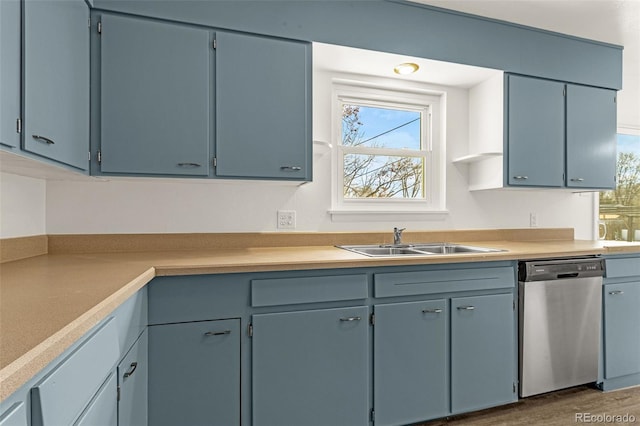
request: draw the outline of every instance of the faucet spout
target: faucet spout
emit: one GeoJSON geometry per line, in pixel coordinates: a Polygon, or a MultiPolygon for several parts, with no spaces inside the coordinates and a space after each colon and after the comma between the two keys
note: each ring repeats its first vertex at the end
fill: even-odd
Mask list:
{"type": "Polygon", "coordinates": [[[401,245],[402,243],[402,232],[407,228],[400,228],[394,227],[393,231],[394,235],[394,240],[393,244],[396,245],[401,245]]]}

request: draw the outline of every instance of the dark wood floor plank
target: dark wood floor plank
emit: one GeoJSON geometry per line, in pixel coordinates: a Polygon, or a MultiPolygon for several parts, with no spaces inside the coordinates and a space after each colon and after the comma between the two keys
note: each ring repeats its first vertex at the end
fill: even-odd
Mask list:
{"type": "Polygon", "coordinates": [[[632,388],[609,392],[602,392],[587,386],[581,386],[573,388],[527,398],[516,403],[472,413],[422,423],[418,426],[452,426],[461,425],[484,426],[536,426],[540,425],[549,426],[555,426],[576,425],[581,423],[576,416],[582,414],[584,419],[589,415],[595,416],[599,415],[622,416],[626,415],[635,418],[635,422],[609,422],[609,424],[640,424],[640,387],[632,388]]]}

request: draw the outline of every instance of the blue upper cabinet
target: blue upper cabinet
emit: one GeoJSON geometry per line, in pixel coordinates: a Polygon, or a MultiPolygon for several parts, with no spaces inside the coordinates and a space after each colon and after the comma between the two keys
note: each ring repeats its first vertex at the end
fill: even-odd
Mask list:
{"type": "Polygon", "coordinates": [[[401,0],[373,1],[350,0],[328,1],[290,1],[284,2],[262,1],[192,1],[166,0],[162,1],[132,0],[124,1],[94,0],[95,7],[103,9],[167,19],[278,37],[327,43],[505,70],[515,73],[594,86],[620,89],[622,85],[622,47],[578,38],[401,0]]]}
{"type": "MultiPolygon", "coordinates": [[[[23,46],[24,86],[24,150],[80,170],[88,170],[89,164],[89,12],[87,4],[82,0],[46,1],[24,0],[23,46]]],[[[3,72],[5,66],[3,57],[3,72]]]]}
{"type": "Polygon", "coordinates": [[[311,44],[235,33],[218,32],[216,54],[216,177],[311,180],[312,145],[311,134],[311,44]]]}
{"type": "Polygon", "coordinates": [[[505,180],[509,185],[526,186],[561,187],[564,183],[564,106],[563,83],[519,76],[508,75],[506,118],[507,127],[506,134],[507,167],[505,180]]]}
{"type": "Polygon", "coordinates": [[[573,188],[597,188],[608,189],[615,188],[616,166],[616,92],[612,90],[567,84],[567,109],[566,145],[567,153],[566,178],[566,186],[573,188]]]}
{"type": "Polygon", "coordinates": [[[20,64],[21,29],[20,25],[21,19],[21,5],[20,0],[1,0],[0,5],[0,56],[2,60],[2,67],[0,71],[0,123],[0,145],[16,148],[20,146],[19,120],[21,116],[20,105],[20,75],[21,71],[20,64]]]}
{"type": "Polygon", "coordinates": [[[211,83],[214,57],[212,47],[213,33],[202,29],[141,19],[103,14],[99,19],[99,47],[98,68],[94,63],[94,69],[100,73],[99,88],[99,118],[94,116],[94,122],[99,121],[99,132],[94,130],[94,137],[99,137],[98,171],[94,170],[92,174],[174,175],[209,176],[210,150],[211,142],[210,121],[213,117],[211,107],[211,83]]]}
{"type": "Polygon", "coordinates": [[[506,185],[514,186],[555,187],[594,189],[615,189],[616,161],[616,92],[612,90],[513,75],[508,75],[507,80],[505,124],[505,136],[506,168],[504,179],[506,185]]]}

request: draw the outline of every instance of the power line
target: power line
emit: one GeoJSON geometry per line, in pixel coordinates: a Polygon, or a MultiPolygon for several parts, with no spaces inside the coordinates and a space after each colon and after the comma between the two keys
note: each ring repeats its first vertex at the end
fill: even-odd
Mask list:
{"type": "Polygon", "coordinates": [[[363,144],[367,142],[389,133],[403,127],[408,125],[420,119],[420,117],[417,118],[403,124],[374,136],[363,141],[360,141],[359,144],[363,144]]]}

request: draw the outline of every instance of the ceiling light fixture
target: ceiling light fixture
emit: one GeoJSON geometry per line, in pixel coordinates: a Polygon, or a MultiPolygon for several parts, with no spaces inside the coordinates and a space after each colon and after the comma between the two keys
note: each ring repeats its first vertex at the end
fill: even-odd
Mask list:
{"type": "Polygon", "coordinates": [[[415,63],[403,63],[394,67],[394,71],[396,74],[403,75],[408,75],[416,72],[419,68],[419,66],[415,63]]]}

